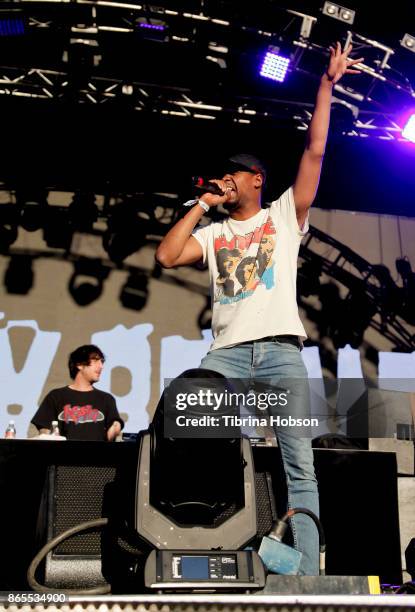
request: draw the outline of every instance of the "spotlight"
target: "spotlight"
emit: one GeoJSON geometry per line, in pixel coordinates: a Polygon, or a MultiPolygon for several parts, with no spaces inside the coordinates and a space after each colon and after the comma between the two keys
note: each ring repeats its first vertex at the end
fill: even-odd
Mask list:
{"type": "Polygon", "coordinates": [[[0,10],[0,37],[24,36],[25,32],[25,21],[23,13],[20,9],[15,9],[11,10],[0,10]]]}
{"type": "Polygon", "coordinates": [[[401,46],[405,48],[410,51],[414,52],[415,54],[415,37],[407,33],[406,33],[400,42],[401,46]]]}
{"type": "Polygon", "coordinates": [[[142,38],[156,42],[167,42],[169,39],[168,31],[168,27],[167,23],[159,19],[150,18],[144,17],[139,17],[136,21],[136,31],[140,34],[142,38]]]}
{"type": "Polygon", "coordinates": [[[87,306],[98,298],[101,294],[103,290],[103,281],[109,276],[109,269],[103,266],[99,259],[80,258],[75,264],[75,269],[69,281],[68,288],[70,294],[78,305],[83,306],[87,306]]]}
{"type": "Polygon", "coordinates": [[[127,257],[137,251],[144,245],[149,224],[149,220],[140,216],[137,208],[137,204],[133,201],[127,201],[111,207],[108,219],[108,228],[103,237],[103,247],[108,254],[111,260],[119,264],[127,257]]]}
{"type": "Polygon", "coordinates": [[[33,280],[34,276],[32,266],[32,258],[25,255],[13,255],[11,258],[4,277],[4,284],[8,293],[22,295],[28,294],[33,284],[33,280]]]}
{"type": "Polygon", "coordinates": [[[355,11],[331,2],[325,2],[322,9],[323,14],[348,24],[353,24],[355,17],[355,11]]]}
{"type": "Polygon", "coordinates": [[[94,222],[98,219],[98,208],[95,202],[95,195],[90,192],[76,192],[73,197],[72,201],[69,206],[69,216],[74,230],[82,232],[88,232],[92,230],[94,222]]]}
{"type": "Polygon", "coordinates": [[[415,114],[412,114],[410,118],[408,120],[403,130],[402,131],[402,136],[406,139],[414,143],[415,143],[415,114]]]}
{"type": "Polygon", "coordinates": [[[43,226],[47,203],[47,198],[48,192],[44,189],[36,189],[32,190],[16,190],[16,201],[20,209],[20,224],[26,231],[33,232],[38,230],[43,226]]]}
{"type": "Polygon", "coordinates": [[[0,254],[7,254],[10,246],[14,243],[17,238],[18,232],[18,211],[14,205],[5,204],[0,207],[0,254]]]}
{"type": "MultiPolygon", "coordinates": [[[[62,61],[69,64],[69,69],[75,72],[78,70],[81,71],[86,71],[98,66],[100,63],[102,58],[98,42],[95,38],[91,37],[87,34],[87,37],[82,37],[80,34],[76,37],[70,39],[68,48],[63,51],[62,61]]],[[[89,28],[84,28],[87,33],[89,28]]]]}
{"type": "Polygon", "coordinates": [[[48,206],[46,212],[43,233],[43,237],[48,247],[69,250],[72,241],[73,231],[70,221],[67,209],[55,206],[48,206]]]}
{"type": "Polygon", "coordinates": [[[136,272],[131,272],[127,280],[120,293],[120,300],[123,306],[130,309],[138,311],[143,309],[147,303],[148,295],[148,277],[142,272],[134,271],[136,272]]]}
{"type": "Polygon", "coordinates": [[[71,31],[73,37],[70,38],[68,46],[63,50],[62,61],[68,64],[67,70],[68,78],[68,86],[64,95],[70,100],[74,99],[79,100],[76,93],[78,89],[87,88],[93,70],[99,66],[102,58],[101,52],[97,38],[98,32],[96,27],[85,24],[80,24],[77,26],[72,26],[71,31]]]}
{"type": "Polygon", "coordinates": [[[260,70],[260,76],[279,82],[283,82],[284,81],[289,67],[290,59],[279,54],[279,48],[270,46],[264,57],[260,70]]]}

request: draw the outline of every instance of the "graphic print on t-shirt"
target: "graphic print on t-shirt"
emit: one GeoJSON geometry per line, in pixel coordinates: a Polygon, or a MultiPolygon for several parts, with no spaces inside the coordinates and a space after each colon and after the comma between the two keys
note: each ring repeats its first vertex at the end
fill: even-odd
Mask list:
{"type": "Polygon", "coordinates": [[[82,424],[99,422],[104,420],[104,414],[99,410],[90,405],[81,406],[77,405],[72,405],[68,403],[64,406],[62,411],[58,414],[58,421],[62,421],[66,423],[82,424]]]}
{"type": "Polygon", "coordinates": [[[233,235],[229,241],[223,233],[215,239],[214,247],[217,267],[219,272],[215,282],[214,301],[224,305],[250,297],[258,285],[264,286],[267,291],[274,286],[274,263],[272,257],[274,251],[276,230],[271,219],[268,220],[252,232],[244,235],[233,235]]]}

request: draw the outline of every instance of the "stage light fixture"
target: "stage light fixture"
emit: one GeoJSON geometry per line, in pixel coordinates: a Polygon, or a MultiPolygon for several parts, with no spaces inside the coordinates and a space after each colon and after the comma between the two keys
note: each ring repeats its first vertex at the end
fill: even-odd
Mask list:
{"type": "Polygon", "coordinates": [[[400,42],[401,46],[410,51],[415,53],[415,36],[413,36],[408,33],[406,33],[400,42]]]}
{"type": "Polygon", "coordinates": [[[263,59],[259,74],[263,77],[282,83],[286,77],[290,62],[290,59],[281,55],[278,47],[270,46],[267,51],[263,59]]]}
{"type": "Polygon", "coordinates": [[[25,255],[13,255],[10,259],[4,278],[4,284],[8,293],[12,294],[23,295],[28,294],[33,285],[33,280],[34,276],[32,266],[32,258],[25,255]]]}
{"type": "Polygon", "coordinates": [[[149,227],[149,220],[140,216],[137,203],[132,200],[113,205],[110,209],[107,223],[108,227],[103,236],[103,247],[112,261],[119,264],[127,257],[140,249],[145,243],[147,231],[149,227]]]}
{"type": "Polygon", "coordinates": [[[74,230],[82,232],[88,232],[92,230],[94,224],[98,217],[98,208],[95,202],[95,195],[90,192],[75,192],[72,201],[69,206],[69,216],[74,230]]]}
{"type": "Polygon", "coordinates": [[[167,23],[161,20],[147,17],[138,17],[135,23],[136,29],[142,38],[156,42],[168,42],[169,38],[168,29],[167,23]]]}
{"type": "Polygon", "coordinates": [[[408,120],[405,126],[402,131],[402,136],[409,141],[415,143],[415,114],[412,114],[408,120]]]}
{"type": "Polygon", "coordinates": [[[82,257],[75,264],[74,271],[69,281],[68,288],[70,294],[78,305],[82,306],[86,306],[93,302],[102,294],[104,280],[109,276],[109,269],[101,264],[101,260],[97,259],[90,259],[82,257]]]}
{"type": "Polygon", "coordinates": [[[43,237],[48,247],[69,250],[72,241],[73,231],[69,216],[68,209],[55,206],[48,206],[46,211],[43,232],[43,237]]]}
{"type": "Polygon", "coordinates": [[[47,206],[47,190],[41,188],[35,189],[28,190],[16,190],[16,202],[20,210],[20,224],[26,231],[33,232],[38,230],[43,227],[45,213],[47,206]]]}
{"type": "Polygon", "coordinates": [[[148,298],[148,278],[146,274],[138,271],[134,271],[129,274],[128,278],[122,289],[120,295],[120,303],[126,308],[138,311],[142,310],[146,305],[148,298]]]}
{"type": "Polygon", "coordinates": [[[322,9],[322,14],[333,18],[348,24],[353,24],[355,17],[355,11],[331,2],[325,2],[322,9]]]}
{"type": "Polygon", "coordinates": [[[7,254],[10,246],[14,243],[18,235],[18,212],[16,207],[11,204],[5,204],[0,207],[0,254],[7,254]]]}
{"type": "Polygon", "coordinates": [[[6,37],[23,36],[25,33],[25,19],[23,13],[20,9],[13,9],[11,10],[0,10],[0,37],[6,37]]]}

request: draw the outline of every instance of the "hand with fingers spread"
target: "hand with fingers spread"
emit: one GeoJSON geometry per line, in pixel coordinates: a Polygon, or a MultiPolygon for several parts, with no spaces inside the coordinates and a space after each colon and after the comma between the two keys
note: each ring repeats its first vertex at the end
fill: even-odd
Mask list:
{"type": "Polygon", "coordinates": [[[330,47],[330,61],[326,73],[329,80],[334,84],[335,84],[341,79],[344,74],[361,74],[360,70],[353,69],[351,67],[363,61],[363,57],[356,59],[351,59],[348,57],[353,48],[351,44],[342,52],[340,41],[339,43],[337,40],[336,47],[330,47]]]}

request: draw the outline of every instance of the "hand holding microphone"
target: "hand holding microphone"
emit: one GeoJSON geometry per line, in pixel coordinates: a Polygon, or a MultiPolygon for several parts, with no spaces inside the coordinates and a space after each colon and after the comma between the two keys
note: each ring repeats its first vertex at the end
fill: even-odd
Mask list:
{"type": "Polygon", "coordinates": [[[195,176],[193,179],[193,186],[196,191],[203,195],[203,201],[209,206],[214,206],[225,203],[231,197],[231,188],[222,180],[213,179],[209,181],[200,176],[195,176]]]}

